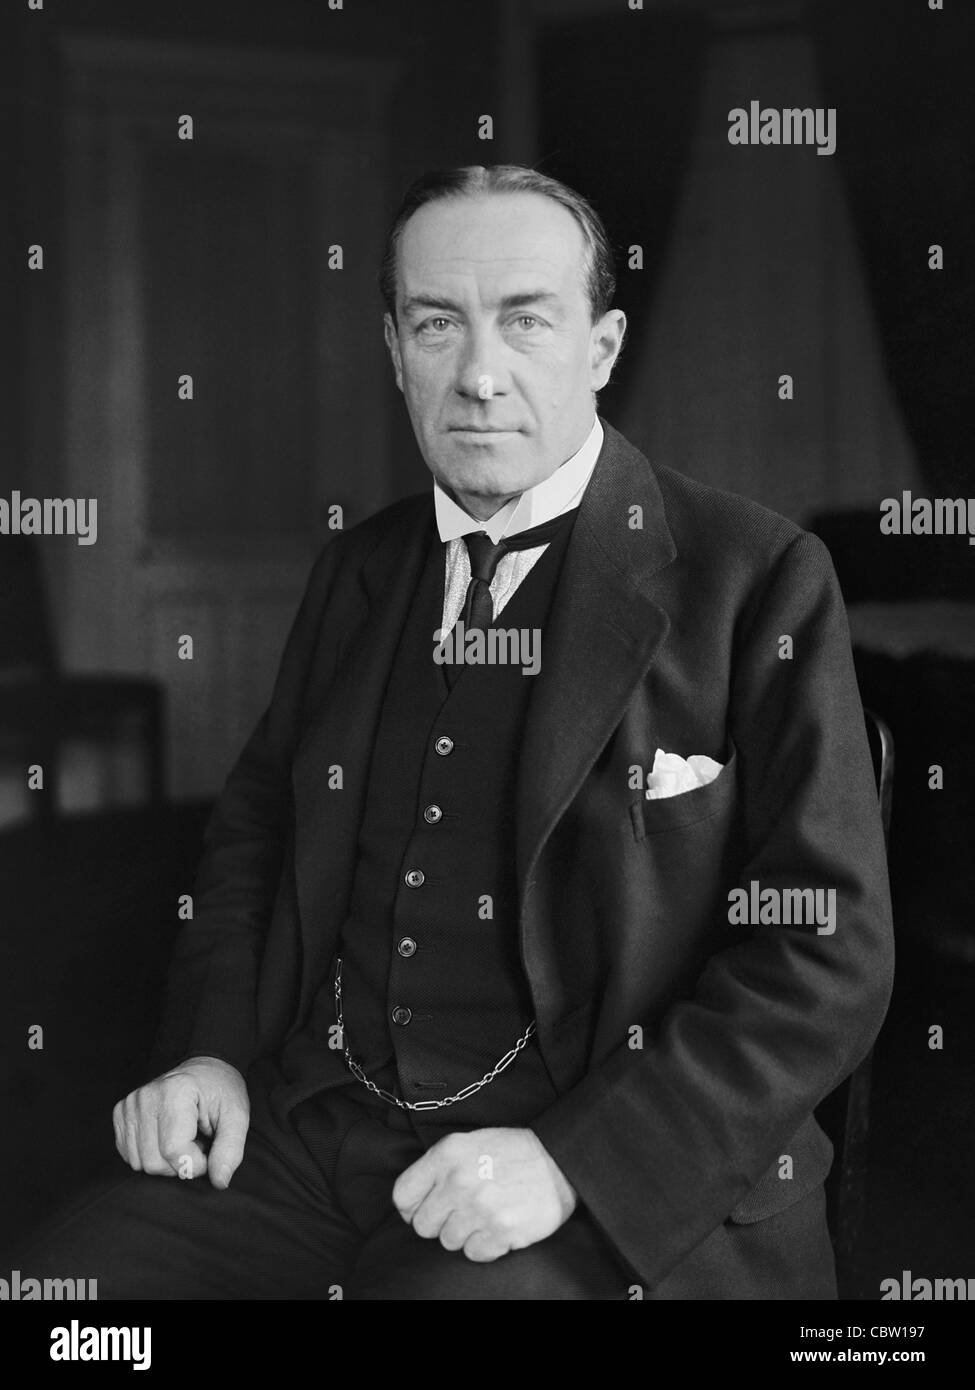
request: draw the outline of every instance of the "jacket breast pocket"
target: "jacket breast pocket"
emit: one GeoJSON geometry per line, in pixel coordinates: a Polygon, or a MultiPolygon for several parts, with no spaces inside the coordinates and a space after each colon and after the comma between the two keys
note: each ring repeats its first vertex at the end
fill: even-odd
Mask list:
{"type": "Polygon", "coordinates": [[[706,820],[730,808],[736,796],[737,772],[737,750],[729,735],[721,772],[710,783],[676,795],[659,799],[648,799],[644,793],[641,800],[630,804],[630,815],[635,838],[640,842],[649,836],[679,829],[706,820]]]}

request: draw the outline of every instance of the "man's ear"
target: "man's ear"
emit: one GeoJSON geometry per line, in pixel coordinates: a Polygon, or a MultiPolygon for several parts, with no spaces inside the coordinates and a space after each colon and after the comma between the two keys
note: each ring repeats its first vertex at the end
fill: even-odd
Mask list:
{"type": "Polygon", "coordinates": [[[598,391],[607,385],[614,365],[622,349],[627,325],[626,317],[622,310],[612,309],[607,311],[593,327],[591,335],[591,384],[593,391],[598,391]]]}
{"type": "Polygon", "coordinates": [[[391,357],[397,387],[402,393],[403,389],[402,363],[397,330],[391,315],[387,312],[384,316],[384,338],[391,357]]]}

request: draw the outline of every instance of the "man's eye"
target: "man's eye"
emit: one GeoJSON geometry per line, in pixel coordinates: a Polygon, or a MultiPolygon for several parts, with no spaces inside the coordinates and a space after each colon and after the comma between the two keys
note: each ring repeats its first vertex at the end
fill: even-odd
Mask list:
{"type": "Polygon", "coordinates": [[[436,316],[423,322],[420,326],[420,331],[427,331],[442,332],[449,325],[450,320],[442,316],[436,316]]]}
{"type": "Polygon", "coordinates": [[[540,326],[539,320],[532,315],[520,315],[516,320],[518,327],[525,330],[529,330],[540,326]]]}

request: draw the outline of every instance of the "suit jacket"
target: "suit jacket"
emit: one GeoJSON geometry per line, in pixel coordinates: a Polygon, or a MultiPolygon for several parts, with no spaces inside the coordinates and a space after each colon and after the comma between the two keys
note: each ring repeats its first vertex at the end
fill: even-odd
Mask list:
{"type": "MultiPolygon", "coordinates": [[[[765,1220],[821,1185],[832,1153],[811,1112],[868,1051],[886,1011],[892,982],[892,930],[882,830],[843,604],[827,550],[817,538],[751,501],[704,486],[647,459],[604,421],[605,441],[574,525],[545,635],[527,718],[514,812],[521,956],[534,999],[539,1044],[560,1095],[533,1127],[605,1233],[647,1286],[657,1284],[723,1223],[765,1220]],[[809,925],[731,925],[728,891],[754,881],[762,887],[836,889],[836,931],[827,936],[809,925]],[[712,783],[668,799],[648,801],[630,770],[650,768],[656,749],[709,754],[725,767],[712,783]],[[779,1177],[786,1153],[793,1159],[793,1178],[779,1177]]],[[[386,679],[423,558],[421,541],[433,503],[429,492],[396,503],[328,543],[316,562],[286,645],[271,700],[231,772],[208,826],[191,921],[177,945],[154,1063],[163,1067],[189,1055],[221,1055],[243,1071],[298,1029],[329,966],[347,912],[372,747],[386,679]]]]}

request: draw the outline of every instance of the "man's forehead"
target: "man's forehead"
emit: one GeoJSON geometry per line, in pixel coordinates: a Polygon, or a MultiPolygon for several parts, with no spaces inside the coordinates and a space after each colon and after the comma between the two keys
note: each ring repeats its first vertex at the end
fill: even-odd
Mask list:
{"type": "Polygon", "coordinates": [[[421,207],[405,226],[398,255],[402,290],[407,296],[423,288],[418,281],[433,278],[445,281],[475,280],[482,286],[492,285],[500,295],[521,292],[535,283],[551,288],[577,276],[585,248],[582,233],[571,214],[553,200],[534,193],[441,199],[421,207]]]}

